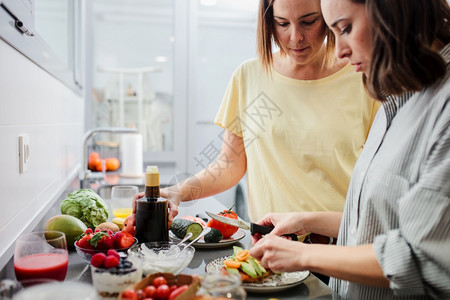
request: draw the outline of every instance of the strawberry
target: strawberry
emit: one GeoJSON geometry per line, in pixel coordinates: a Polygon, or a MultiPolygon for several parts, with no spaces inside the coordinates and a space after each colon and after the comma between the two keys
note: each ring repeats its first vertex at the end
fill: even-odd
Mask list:
{"type": "Polygon", "coordinates": [[[118,252],[117,251],[113,249],[110,249],[108,250],[106,255],[109,256],[114,256],[119,260],[120,260],[120,256],[118,252]]]}
{"type": "Polygon", "coordinates": [[[104,266],[104,262],[106,258],[106,255],[103,253],[97,253],[92,256],[90,261],[92,266],[99,268],[103,267],[104,266]]]}
{"type": "Polygon", "coordinates": [[[93,232],[92,228],[87,228],[85,232],[85,234],[93,234],[93,232]]]}
{"type": "Polygon", "coordinates": [[[117,257],[113,255],[108,255],[110,256],[106,256],[104,263],[104,267],[108,269],[111,268],[117,267],[119,264],[119,259],[117,257]]]}
{"type": "Polygon", "coordinates": [[[95,249],[106,250],[113,248],[114,248],[114,242],[113,237],[107,234],[108,233],[104,231],[100,231],[95,233],[89,241],[89,242],[95,249]]]}
{"type": "Polygon", "coordinates": [[[123,231],[118,231],[120,232],[116,232],[114,236],[114,246],[116,249],[129,248],[134,242],[135,241],[133,235],[127,232],[123,231]]]}
{"type": "Polygon", "coordinates": [[[91,237],[92,239],[92,234],[85,234],[76,242],[77,246],[81,247],[79,248],[89,249],[93,249],[93,247],[90,243],[91,237]]]}

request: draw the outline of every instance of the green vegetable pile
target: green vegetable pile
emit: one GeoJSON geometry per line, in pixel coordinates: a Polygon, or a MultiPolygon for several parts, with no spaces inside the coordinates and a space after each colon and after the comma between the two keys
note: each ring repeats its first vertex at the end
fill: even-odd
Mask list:
{"type": "Polygon", "coordinates": [[[98,225],[108,220],[109,213],[109,209],[107,205],[103,199],[96,193],[90,189],[80,189],[72,193],[68,194],[67,198],[62,201],[61,206],[61,213],[73,216],[81,220],[88,227],[93,229],[98,225]]]}

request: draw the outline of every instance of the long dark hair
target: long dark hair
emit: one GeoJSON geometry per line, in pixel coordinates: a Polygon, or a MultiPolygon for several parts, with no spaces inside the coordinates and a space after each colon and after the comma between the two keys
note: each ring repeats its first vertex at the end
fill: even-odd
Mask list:
{"type": "Polygon", "coordinates": [[[381,100],[385,100],[386,95],[398,95],[408,91],[419,91],[443,77],[446,72],[446,64],[443,59],[432,47],[438,45],[440,48],[450,42],[450,11],[448,3],[444,0],[351,0],[352,2],[365,4],[367,14],[372,25],[373,45],[370,72],[364,80],[367,89],[371,96],[381,100]]]}

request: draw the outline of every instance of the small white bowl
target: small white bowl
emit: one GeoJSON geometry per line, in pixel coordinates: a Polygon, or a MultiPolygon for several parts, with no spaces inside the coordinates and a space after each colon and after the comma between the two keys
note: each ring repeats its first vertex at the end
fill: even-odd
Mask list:
{"type": "Polygon", "coordinates": [[[193,258],[195,253],[195,248],[191,246],[187,247],[184,251],[180,251],[185,247],[184,243],[178,246],[176,242],[149,242],[147,243],[143,243],[132,246],[128,251],[128,258],[132,261],[136,259],[142,260],[141,261],[144,276],[157,272],[170,273],[177,275],[185,269],[189,265],[193,258]]]}

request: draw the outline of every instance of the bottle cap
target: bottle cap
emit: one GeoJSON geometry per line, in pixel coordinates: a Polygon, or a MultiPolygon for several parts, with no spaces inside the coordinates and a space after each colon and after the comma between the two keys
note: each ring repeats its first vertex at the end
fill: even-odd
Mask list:
{"type": "Polygon", "coordinates": [[[158,167],[156,166],[147,166],[146,171],[146,173],[153,174],[159,173],[158,167]]]}

